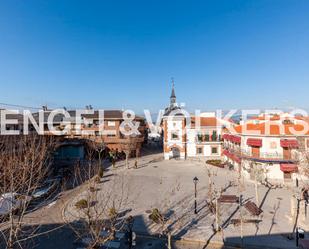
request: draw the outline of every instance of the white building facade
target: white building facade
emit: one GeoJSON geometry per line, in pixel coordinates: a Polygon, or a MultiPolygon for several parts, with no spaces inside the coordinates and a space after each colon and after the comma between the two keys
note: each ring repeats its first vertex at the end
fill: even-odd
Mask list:
{"type": "Polygon", "coordinates": [[[272,120],[272,125],[266,121],[254,122],[251,121],[245,124],[234,127],[234,132],[226,132],[223,135],[223,152],[224,158],[228,164],[247,178],[255,180],[256,177],[275,181],[287,181],[295,179],[301,179],[305,177],[300,174],[300,163],[303,153],[308,150],[309,133],[305,131],[304,134],[292,134],[291,130],[300,128],[297,119],[291,122],[287,122],[281,119],[276,121],[272,120]]]}
{"type": "Polygon", "coordinates": [[[171,97],[170,107],[166,108],[163,120],[163,130],[164,136],[163,140],[164,148],[164,157],[167,161],[172,158],[178,158],[183,159],[192,158],[215,159],[222,159],[222,130],[224,122],[216,117],[214,113],[202,113],[197,116],[191,115],[185,110],[177,106],[175,92],[173,86],[171,97]]]}

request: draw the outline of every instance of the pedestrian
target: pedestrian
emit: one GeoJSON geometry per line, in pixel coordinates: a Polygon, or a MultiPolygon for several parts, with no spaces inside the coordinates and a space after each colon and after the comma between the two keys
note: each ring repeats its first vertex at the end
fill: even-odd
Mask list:
{"type": "Polygon", "coordinates": [[[137,169],[137,161],[136,159],[134,165],[135,169],[137,169]]]}
{"type": "Polygon", "coordinates": [[[303,198],[306,204],[307,206],[309,202],[309,198],[308,189],[304,189],[303,192],[303,198]]]}

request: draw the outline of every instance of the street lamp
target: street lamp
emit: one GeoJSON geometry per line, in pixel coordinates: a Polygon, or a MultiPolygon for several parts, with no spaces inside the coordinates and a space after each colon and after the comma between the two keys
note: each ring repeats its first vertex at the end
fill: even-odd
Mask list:
{"type": "Polygon", "coordinates": [[[197,184],[199,180],[196,176],[193,178],[193,179],[195,190],[195,200],[194,204],[195,202],[194,207],[194,213],[197,214],[197,184]]]}

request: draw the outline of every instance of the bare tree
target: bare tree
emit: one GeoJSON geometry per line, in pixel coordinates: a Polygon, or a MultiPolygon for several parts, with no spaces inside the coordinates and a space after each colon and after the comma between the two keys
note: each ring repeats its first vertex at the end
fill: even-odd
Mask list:
{"type": "Polygon", "coordinates": [[[103,178],[104,172],[104,165],[102,165],[102,154],[106,147],[105,143],[102,141],[93,140],[89,140],[87,143],[87,155],[91,157],[91,160],[95,159],[95,156],[98,155],[98,160],[99,172],[103,172],[100,174],[103,178]],[[97,155],[94,155],[95,154],[97,155]]]}
{"type": "Polygon", "coordinates": [[[211,213],[216,213],[216,203],[215,201],[217,197],[216,194],[214,179],[214,178],[217,174],[216,173],[212,171],[207,167],[208,184],[208,200],[206,200],[207,205],[211,213]]]}
{"type": "Polygon", "coordinates": [[[124,176],[120,175],[116,175],[110,180],[114,182],[111,185],[101,179],[98,174],[100,166],[93,158],[93,151],[89,150],[88,153],[88,161],[87,163],[76,168],[75,172],[75,176],[78,180],[77,181],[82,183],[80,187],[80,193],[73,201],[71,207],[67,209],[65,217],[67,223],[80,241],[87,245],[87,248],[96,248],[110,241],[115,239],[116,232],[122,230],[125,225],[125,212],[123,209],[128,205],[129,188],[124,180],[124,176]]]}
{"type": "Polygon", "coordinates": [[[52,157],[55,147],[55,139],[49,136],[32,135],[24,136],[1,136],[0,141],[0,195],[2,202],[2,217],[0,217],[0,229],[3,239],[0,240],[4,243],[7,248],[11,249],[17,247],[25,247],[26,241],[31,239],[37,236],[38,229],[28,230],[33,225],[30,220],[25,218],[29,208],[31,198],[34,192],[39,189],[49,175],[50,171],[49,167],[52,162],[52,157]]]}
{"type": "Polygon", "coordinates": [[[256,163],[258,162],[251,161],[250,164],[250,173],[253,177],[254,178],[255,192],[256,205],[259,206],[259,196],[258,189],[259,183],[263,183],[263,182],[267,181],[266,174],[266,170],[261,163],[256,163]]]}
{"type": "Polygon", "coordinates": [[[134,141],[134,138],[133,137],[129,137],[127,140],[127,142],[124,147],[124,151],[126,156],[126,166],[128,170],[129,168],[129,164],[128,160],[132,152],[133,151],[135,150],[136,152],[137,145],[134,141]]]}
{"type": "Polygon", "coordinates": [[[154,224],[157,228],[160,236],[166,236],[166,246],[168,249],[172,249],[172,237],[178,233],[182,231],[182,229],[188,225],[192,222],[192,211],[191,207],[186,204],[190,200],[190,196],[185,199],[188,201],[177,201],[175,204],[172,200],[172,197],[178,192],[180,191],[180,184],[177,180],[172,188],[165,193],[165,198],[161,202],[162,204],[161,209],[157,208],[154,208],[149,216],[149,218],[154,224]]]}
{"type": "Polygon", "coordinates": [[[294,155],[298,165],[298,181],[300,181],[303,186],[301,186],[305,189],[309,190],[309,150],[305,148],[307,147],[306,146],[302,146],[294,155]]]}

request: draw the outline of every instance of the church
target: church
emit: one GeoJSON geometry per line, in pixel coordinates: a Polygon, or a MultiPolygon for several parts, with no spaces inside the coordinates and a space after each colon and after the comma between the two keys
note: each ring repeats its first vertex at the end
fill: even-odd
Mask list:
{"type": "Polygon", "coordinates": [[[168,160],[173,158],[177,159],[198,158],[202,158],[206,160],[215,159],[221,159],[222,151],[222,130],[224,126],[224,121],[216,117],[215,113],[209,112],[205,113],[201,113],[197,116],[193,115],[177,104],[176,100],[175,87],[173,83],[169,106],[165,110],[163,118],[163,129],[164,133],[163,142],[164,158],[168,160]]]}

